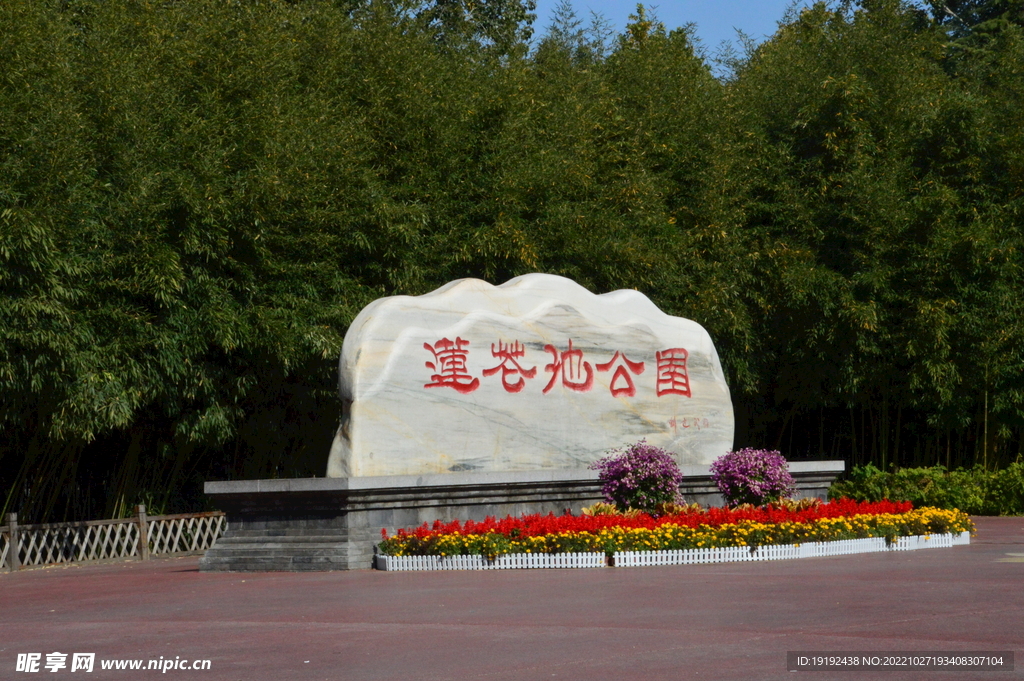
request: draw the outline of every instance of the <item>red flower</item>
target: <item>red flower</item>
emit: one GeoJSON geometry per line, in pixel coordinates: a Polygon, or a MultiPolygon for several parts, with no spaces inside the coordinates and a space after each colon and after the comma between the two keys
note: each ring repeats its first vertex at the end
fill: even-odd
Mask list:
{"type": "MultiPolygon", "coordinates": [[[[497,533],[513,538],[522,538],[555,534],[562,532],[585,532],[595,534],[606,528],[619,527],[652,529],[667,523],[692,527],[703,525],[714,527],[748,521],[776,524],[786,522],[806,523],[821,519],[862,515],[899,514],[909,512],[913,507],[910,502],[859,502],[844,498],[799,511],[792,511],[772,506],[749,509],[711,508],[702,511],[655,518],[647,513],[632,517],[605,515],[596,516],[548,515],[534,514],[517,517],[508,516],[500,520],[490,516],[481,521],[466,520],[463,524],[458,519],[447,523],[437,520],[430,525],[425,523],[411,532],[400,528],[395,534],[399,537],[414,536],[419,539],[448,534],[478,535],[497,533]]],[[[386,539],[386,531],[382,530],[382,536],[386,539]]]]}

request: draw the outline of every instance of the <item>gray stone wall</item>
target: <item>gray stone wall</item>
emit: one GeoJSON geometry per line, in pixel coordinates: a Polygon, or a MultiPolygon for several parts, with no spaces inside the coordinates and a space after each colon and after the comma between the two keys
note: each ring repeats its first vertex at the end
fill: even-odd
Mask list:
{"type": "MultiPolygon", "coordinates": [[[[208,482],[204,488],[216,507],[228,514],[228,530],[199,563],[203,571],[336,570],[371,568],[375,544],[379,541],[382,528],[393,534],[399,528],[413,528],[425,522],[474,519],[533,513],[579,513],[582,508],[602,500],[597,472],[588,470],[505,473],[462,473],[433,475],[208,482]]],[[[829,485],[843,469],[843,461],[791,462],[799,497],[824,497],[829,485]]],[[[723,502],[705,466],[683,466],[684,482],[680,487],[685,501],[721,506],[723,502]]]]}

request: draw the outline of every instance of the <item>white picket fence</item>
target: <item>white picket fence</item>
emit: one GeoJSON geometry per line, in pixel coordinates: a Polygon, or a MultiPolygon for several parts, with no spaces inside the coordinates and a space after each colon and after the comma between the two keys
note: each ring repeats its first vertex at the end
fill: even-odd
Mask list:
{"type": "Polygon", "coordinates": [[[682,550],[614,552],[608,559],[601,553],[547,554],[507,554],[490,561],[479,555],[451,556],[375,556],[375,567],[380,570],[399,571],[604,567],[608,565],[619,567],[632,567],[778,560],[846,555],[877,552],[913,550],[927,548],[946,548],[970,543],[970,532],[955,534],[937,534],[921,536],[899,537],[889,544],[883,537],[786,545],[725,547],[682,550]]]}
{"type": "Polygon", "coordinates": [[[130,518],[63,523],[18,525],[16,514],[9,514],[5,525],[0,526],[0,569],[16,570],[25,567],[89,561],[138,558],[144,560],[154,555],[184,555],[201,553],[210,547],[226,529],[225,513],[217,512],[147,516],[144,506],[139,506],[135,517],[130,518]]]}
{"type": "Polygon", "coordinates": [[[613,565],[622,567],[755,561],[824,557],[879,552],[912,550],[928,548],[947,548],[957,545],[970,544],[970,532],[955,534],[937,534],[920,536],[898,537],[890,544],[882,537],[824,542],[814,542],[792,545],[775,545],[755,547],[733,547],[671,551],[629,552],[615,552],[612,557],[613,565]]]}
{"type": "Polygon", "coordinates": [[[612,564],[617,567],[629,567],[696,564],[791,559],[800,557],[800,545],[773,545],[758,547],[753,550],[748,546],[692,549],[688,550],[640,551],[615,552],[612,556],[612,564]]]}
{"type": "Polygon", "coordinates": [[[605,553],[565,553],[563,554],[506,554],[498,556],[492,561],[488,561],[484,556],[476,555],[436,556],[388,556],[379,554],[375,556],[376,569],[390,571],[465,570],[546,568],[589,568],[604,567],[606,563],[605,553]]]}

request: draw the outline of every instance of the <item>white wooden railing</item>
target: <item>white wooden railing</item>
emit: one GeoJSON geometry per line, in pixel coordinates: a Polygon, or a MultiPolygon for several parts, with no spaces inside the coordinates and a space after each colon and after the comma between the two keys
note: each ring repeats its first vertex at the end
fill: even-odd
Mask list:
{"type": "Polygon", "coordinates": [[[226,529],[225,513],[219,511],[155,516],[147,516],[145,506],[139,505],[135,516],[130,518],[63,523],[18,525],[16,514],[8,514],[6,525],[0,525],[0,570],[14,571],[25,567],[100,560],[133,559],[147,560],[152,556],[184,555],[201,553],[208,549],[226,529]]]}
{"type": "MultiPolygon", "coordinates": [[[[863,553],[912,550],[928,548],[944,548],[970,544],[970,532],[959,533],[901,537],[888,541],[883,537],[783,545],[764,545],[754,549],[746,546],[656,551],[630,551],[616,552],[608,556],[607,566],[631,567],[778,560],[846,555],[863,553]]],[[[506,569],[603,567],[607,564],[604,553],[582,553],[578,554],[507,554],[490,561],[479,555],[441,556],[399,556],[376,555],[374,565],[378,570],[399,571],[506,569]]]]}

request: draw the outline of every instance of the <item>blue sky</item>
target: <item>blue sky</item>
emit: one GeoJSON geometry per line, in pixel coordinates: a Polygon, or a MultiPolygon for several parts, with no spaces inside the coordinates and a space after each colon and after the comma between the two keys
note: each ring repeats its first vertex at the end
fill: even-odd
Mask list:
{"type": "MultiPolygon", "coordinates": [[[[668,0],[654,1],[643,3],[649,8],[653,6],[656,14],[669,30],[693,22],[696,26],[697,35],[709,52],[715,52],[723,40],[736,41],[736,28],[760,42],[775,32],[778,23],[794,0],[668,0]]],[[[578,17],[588,25],[592,11],[602,14],[611,24],[616,33],[621,31],[636,8],[637,0],[570,0],[578,17]]],[[[558,0],[537,0],[537,20],[534,25],[536,35],[543,34],[550,21],[558,0]]],[[[812,3],[799,1],[798,7],[807,6],[812,3]]]]}

